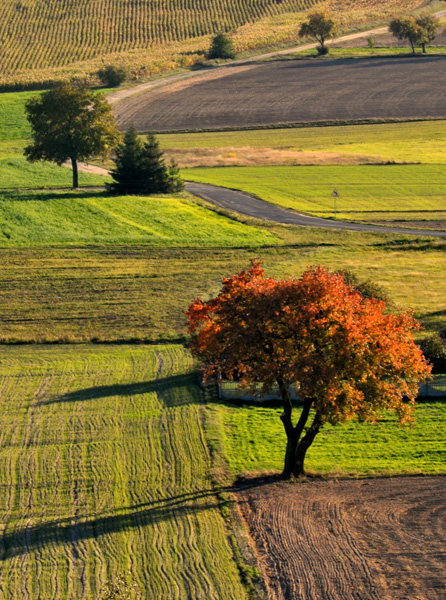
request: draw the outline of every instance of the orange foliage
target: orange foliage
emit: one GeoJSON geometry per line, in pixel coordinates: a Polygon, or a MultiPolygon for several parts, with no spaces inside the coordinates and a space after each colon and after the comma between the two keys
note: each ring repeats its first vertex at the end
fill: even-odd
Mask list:
{"type": "MultiPolygon", "coordinates": [[[[385,302],[366,298],[345,282],[341,274],[332,273],[319,266],[311,267],[298,279],[277,280],[266,277],[260,263],[252,262],[251,268],[224,280],[222,289],[218,296],[206,302],[196,299],[187,311],[190,332],[194,334],[191,349],[203,359],[205,375],[209,376],[221,369],[228,377],[236,372],[244,386],[261,381],[265,392],[277,383],[281,392],[291,383],[297,384],[300,396],[315,411],[320,427],[325,421],[333,424],[355,417],[367,421],[375,421],[384,409],[390,409],[396,412],[401,422],[409,421],[419,382],[429,376],[430,368],[413,339],[413,332],[420,328],[410,312],[387,314],[385,302]]],[[[290,402],[285,393],[281,393],[285,403],[290,402]]]]}

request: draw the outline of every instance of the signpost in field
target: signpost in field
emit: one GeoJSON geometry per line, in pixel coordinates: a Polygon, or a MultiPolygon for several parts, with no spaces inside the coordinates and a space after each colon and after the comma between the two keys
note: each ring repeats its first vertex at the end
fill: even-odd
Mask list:
{"type": "Polygon", "coordinates": [[[338,192],[337,189],[334,189],[332,193],[332,195],[334,199],[334,215],[336,219],[337,213],[337,198],[339,198],[340,197],[338,192]]]}

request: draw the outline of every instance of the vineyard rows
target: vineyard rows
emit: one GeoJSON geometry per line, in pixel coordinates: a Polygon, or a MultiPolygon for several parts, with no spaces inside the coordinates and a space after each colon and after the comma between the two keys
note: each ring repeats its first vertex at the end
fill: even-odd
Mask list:
{"type": "Polygon", "coordinates": [[[127,67],[133,79],[145,78],[180,67],[186,67],[203,58],[204,51],[208,48],[210,34],[223,30],[232,31],[237,51],[296,40],[298,28],[307,10],[317,5],[332,10],[344,27],[360,26],[388,17],[396,12],[413,10],[423,4],[423,0],[287,0],[201,0],[199,4],[190,0],[3,0],[0,4],[0,87],[11,89],[40,85],[75,77],[89,79],[105,63],[120,64],[127,67]]]}
{"type": "Polygon", "coordinates": [[[80,0],[3,0],[0,10],[0,50],[3,73],[8,74],[22,70],[64,65],[111,52],[118,52],[201,36],[220,30],[231,30],[247,22],[254,21],[267,15],[300,10],[314,4],[315,0],[286,0],[279,2],[272,0],[203,0],[199,6],[192,0],[80,0]]]}

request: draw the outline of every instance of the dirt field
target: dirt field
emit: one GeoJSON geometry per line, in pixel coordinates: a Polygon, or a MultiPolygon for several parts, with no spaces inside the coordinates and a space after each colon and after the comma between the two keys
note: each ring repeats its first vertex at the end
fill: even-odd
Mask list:
{"type": "Polygon", "coordinates": [[[444,600],[446,596],[445,566],[446,562],[446,477],[408,477],[366,480],[322,481],[305,481],[301,483],[272,483],[241,488],[237,494],[240,508],[251,532],[268,588],[268,596],[272,600],[444,600]]]}
{"type": "Polygon", "coordinates": [[[115,105],[114,109],[120,128],[124,130],[133,125],[141,132],[187,130],[221,128],[332,120],[354,120],[374,118],[422,118],[446,116],[445,94],[446,90],[446,57],[418,57],[327,60],[278,61],[228,68],[227,72],[218,71],[131,97],[115,105]]]}

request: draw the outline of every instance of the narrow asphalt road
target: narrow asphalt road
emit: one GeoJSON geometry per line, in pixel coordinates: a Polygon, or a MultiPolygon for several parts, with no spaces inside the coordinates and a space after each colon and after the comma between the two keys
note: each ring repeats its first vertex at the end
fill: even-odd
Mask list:
{"type": "MultiPolygon", "coordinates": [[[[338,221],[304,215],[269,203],[255,196],[240,191],[213,185],[186,181],[185,186],[186,191],[218,207],[258,219],[287,224],[302,226],[317,227],[329,229],[402,234],[446,238],[446,231],[441,231],[384,226],[338,221]]],[[[108,175],[109,171],[101,167],[79,163],[79,171],[101,175],[108,175]]],[[[65,163],[64,166],[71,168],[71,164],[65,163]]],[[[103,189],[100,187],[92,189],[103,189]]]]}
{"type": "Polygon", "coordinates": [[[440,231],[384,226],[337,221],[304,215],[269,203],[249,194],[208,184],[186,182],[185,187],[188,192],[219,207],[251,217],[286,224],[301,226],[319,227],[328,229],[360,231],[379,233],[405,234],[410,235],[446,238],[446,231],[440,231]]]}

